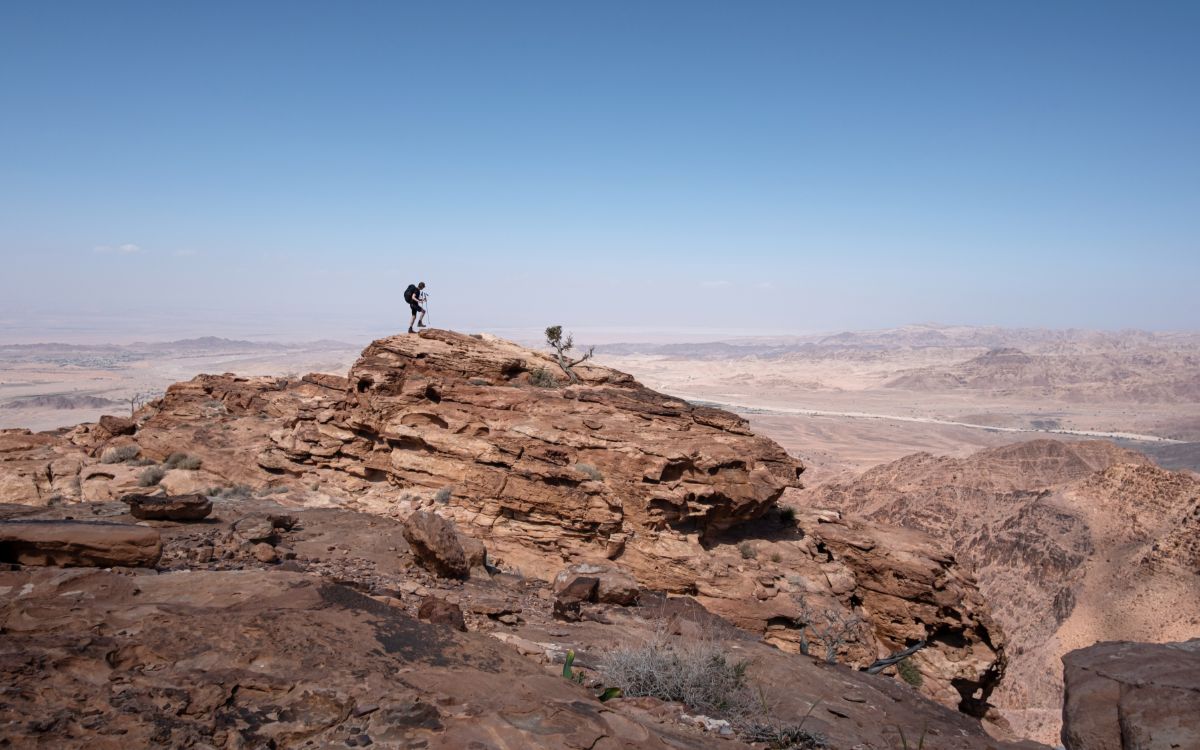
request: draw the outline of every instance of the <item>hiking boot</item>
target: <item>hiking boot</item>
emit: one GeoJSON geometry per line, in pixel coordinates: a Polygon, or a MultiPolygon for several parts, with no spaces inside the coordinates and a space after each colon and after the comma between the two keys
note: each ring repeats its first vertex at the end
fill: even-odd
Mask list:
{"type": "Polygon", "coordinates": [[[408,333],[410,334],[414,334],[415,332],[412,327],[409,327],[408,329],[408,333]]]}
{"type": "Polygon", "coordinates": [[[428,327],[425,323],[421,322],[419,323],[418,324],[418,328],[424,328],[428,327]]]}

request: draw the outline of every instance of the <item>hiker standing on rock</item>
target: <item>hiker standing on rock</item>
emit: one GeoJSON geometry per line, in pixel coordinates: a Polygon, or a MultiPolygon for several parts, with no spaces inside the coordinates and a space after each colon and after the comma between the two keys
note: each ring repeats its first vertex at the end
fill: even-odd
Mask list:
{"type": "Polygon", "coordinates": [[[408,330],[409,334],[415,333],[414,328],[414,323],[420,328],[427,327],[424,321],[426,311],[420,304],[426,298],[423,292],[425,286],[425,282],[420,282],[416,285],[410,284],[404,292],[404,299],[409,305],[412,312],[412,317],[408,330]],[[420,316],[420,322],[418,323],[418,313],[420,316]]]}

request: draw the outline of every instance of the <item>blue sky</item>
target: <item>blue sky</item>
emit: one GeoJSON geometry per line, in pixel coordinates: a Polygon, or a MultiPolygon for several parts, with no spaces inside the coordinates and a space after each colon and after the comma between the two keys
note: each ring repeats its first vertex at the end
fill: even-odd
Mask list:
{"type": "Polygon", "coordinates": [[[918,322],[1168,329],[1200,328],[1200,3],[494,3],[13,2],[0,10],[0,317],[158,315],[168,320],[281,320],[300,331],[337,321],[406,324],[398,295],[409,280],[426,279],[444,324],[473,329],[538,325],[697,327],[806,332],[918,322]]]}

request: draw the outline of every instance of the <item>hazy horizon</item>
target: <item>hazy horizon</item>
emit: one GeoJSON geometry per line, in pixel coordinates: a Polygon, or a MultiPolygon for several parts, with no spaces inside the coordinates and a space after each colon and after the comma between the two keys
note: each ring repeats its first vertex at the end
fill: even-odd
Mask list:
{"type": "Polygon", "coordinates": [[[1200,329],[1200,92],[1200,50],[1192,38],[1200,16],[1197,3],[821,7],[769,2],[748,8],[706,3],[571,7],[547,3],[423,7],[365,3],[352,12],[309,3],[174,7],[120,2],[10,5],[3,11],[0,92],[11,116],[0,119],[0,336],[104,328],[128,340],[163,326],[221,336],[247,331],[320,339],[340,331],[395,332],[408,324],[400,293],[409,282],[428,282],[433,324],[471,331],[545,326],[803,332],[876,329],[925,320],[1012,327],[1180,330],[1200,329]]]}
{"type": "MultiPolygon", "coordinates": [[[[0,316],[0,346],[36,344],[95,345],[108,344],[122,346],[138,343],[163,343],[207,337],[271,344],[296,344],[322,341],[355,344],[402,333],[408,317],[391,326],[362,322],[339,325],[328,322],[318,326],[288,326],[296,321],[276,321],[276,325],[257,325],[251,320],[216,322],[205,320],[163,322],[144,319],[127,319],[107,322],[93,318],[73,320],[42,321],[32,325],[0,316]]],[[[624,344],[725,343],[744,341],[813,341],[845,333],[864,334],[924,328],[937,329],[994,329],[1006,331],[1038,331],[1110,334],[1141,332],[1159,335],[1200,335],[1200,330],[1184,328],[1171,329],[1058,327],[1046,326],[1015,327],[926,321],[873,328],[835,328],[819,330],[768,329],[694,326],[666,327],[638,326],[567,326],[579,343],[586,345],[624,344]]],[[[527,345],[540,346],[543,339],[544,326],[445,325],[435,320],[432,327],[452,329],[464,333],[488,333],[527,345]]]]}

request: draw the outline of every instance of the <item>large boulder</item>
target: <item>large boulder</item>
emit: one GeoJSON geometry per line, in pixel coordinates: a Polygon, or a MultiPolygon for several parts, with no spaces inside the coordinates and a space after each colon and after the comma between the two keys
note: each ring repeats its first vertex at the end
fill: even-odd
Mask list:
{"type": "Polygon", "coordinates": [[[200,494],[169,496],[159,496],[136,494],[129,494],[120,499],[129,506],[131,515],[136,518],[147,520],[196,521],[206,518],[212,511],[212,502],[207,496],[200,494]]]}
{"type": "Polygon", "coordinates": [[[25,520],[0,521],[0,562],[34,566],[133,567],[148,567],[157,564],[162,552],[162,543],[157,530],[134,525],[102,522],[25,520]]]}
{"type": "Polygon", "coordinates": [[[450,578],[465,578],[469,575],[470,567],[466,554],[452,523],[433,513],[422,511],[416,511],[405,520],[402,533],[420,564],[437,575],[450,578]]]}
{"type": "Polygon", "coordinates": [[[134,434],[136,430],[136,424],[132,419],[110,415],[104,415],[99,418],[98,427],[109,435],[115,437],[115,436],[130,435],[134,434]]]}
{"type": "Polygon", "coordinates": [[[641,590],[633,576],[613,564],[585,563],[574,564],[558,573],[553,582],[553,590],[556,596],[562,596],[567,592],[584,590],[574,583],[579,579],[595,580],[595,585],[588,589],[587,601],[592,601],[627,606],[637,603],[641,590]]]}
{"type": "Polygon", "coordinates": [[[1065,685],[1062,741],[1067,750],[1162,750],[1200,748],[1200,638],[1185,642],[1162,644],[1123,642],[1106,642],[1068,653],[1063,657],[1065,685]]]}

